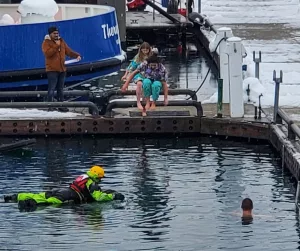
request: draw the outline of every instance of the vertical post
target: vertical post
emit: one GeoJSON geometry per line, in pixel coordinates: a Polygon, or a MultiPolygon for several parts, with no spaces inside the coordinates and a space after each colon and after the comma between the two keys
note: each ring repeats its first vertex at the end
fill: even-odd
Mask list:
{"type": "Polygon", "coordinates": [[[284,172],[285,160],[285,147],[283,143],[282,148],[282,154],[281,155],[282,161],[281,166],[282,164],[282,173],[284,176],[284,172]]]}
{"type": "Polygon", "coordinates": [[[259,75],[260,71],[259,65],[261,61],[261,51],[259,51],[259,56],[260,57],[256,58],[255,53],[255,51],[253,51],[253,60],[255,63],[255,78],[259,79],[259,75]]]}
{"type": "Polygon", "coordinates": [[[280,73],[280,77],[278,79],[276,76],[276,72],[274,69],[273,74],[273,80],[275,83],[275,92],[274,105],[273,122],[276,123],[277,123],[277,116],[279,104],[279,93],[280,83],[282,83],[283,74],[281,69],[280,73]]]}
{"type": "Polygon", "coordinates": [[[217,112],[217,116],[218,118],[222,118],[222,112],[223,96],[223,79],[220,79],[219,77],[218,82],[218,97],[217,112]]]}
{"type": "Polygon", "coordinates": [[[298,206],[300,191],[300,181],[298,181],[297,184],[296,196],[295,201],[296,206],[298,206]]]}
{"type": "Polygon", "coordinates": [[[261,104],[261,98],[263,95],[264,94],[260,94],[259,97],[259,108],[258,119],[261,119],[261,109],[262,111],[261,104]]]}
{"type": "MultiPolygon", "coordinates": [[[[155,9],[153,7],[153,21],[155,21],[155,9]]],[[[153,0],[153,4],[155,4],[155,0],[153,0]]]]}
{"type": "Polygon", "coordinates": [[[186,33],[186,28],[184,27],[182,27],[181,39],[182,47],[182,54],[185,58],[187,55],[187,42],[186,44],[187,40],[186,33]]]}
{"type": "Polygon", "coordinates": [[[231,28],[226,27],[222,27],[217,30],[217,34],[214,40],[210,43],[209,47],[211,52],[219,51],[219,55],[220,73],[220,78],[223,79],[223,103],[229,103],[229,80],[228,55],[226,51],[227,50],[226,39],[231,37],[233,36],[231,28]],[[217,45],[219,45],[218,47],[217,49],[217,45]],[[219,41],[222,40],[221,42],[219,41]]]}
{"type": "Polygon", "coordinates": [[[186,19],[188,22],[189,18],[188,18],[190,13],[189,12],[189,1],[192,1],[190,0],[186,0],[186,19]]]}
{"type": "Polygon", "coordinates": [[[255,108],[255,113],[254,118],[256,121],[257,117],[257,109],[258,111],[257,106],[253,107],[255,108]]]}
{"type": "Polygon", "coordinates": [[[229,87],[230,115],[233,119],[234,117],[239,118],[244,117],[244,108],[243,91],[242,68],[242,60],[243,62],[242,53],[242,42],[241,38],[237,37],[232,37],[227,39],[227,53],[229,57],[228,63],[229,67],[229,87]]]}
{"type": "Polygon", "coordinates": [[[198,13],[201,14],[201,0],[198,0],[198,13]]]}

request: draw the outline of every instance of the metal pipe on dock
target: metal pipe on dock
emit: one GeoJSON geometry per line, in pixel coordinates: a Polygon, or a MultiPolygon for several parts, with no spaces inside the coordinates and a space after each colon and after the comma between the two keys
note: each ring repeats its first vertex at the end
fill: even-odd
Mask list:
{"type": "MultiPolygon", "coordinates": [[[[170,101],[168,102],[168,106],[194,106],[197,110],[197,115],[198,117],[202,117],[203,115],[203,109],[201,103],[193,100],[177,100],[175,101],[170,101]]],[[[109,103],[106,109],[106,116],[111,117],[111,115],[112,109],[117,108],[125,108],[136,107],[137,105],[136,101],[116,101],[109,103]]],[[[156,102],[157,107],[158,106],[165,106],[163,101],[160,101],[156,102]]]]}
{"type": "Polygon", "coordinates": [[[168,19],[174,23],[182,23],[174,17],[172,16],[162,9],[155,4],[150,1],[152,0],[143,0],[143,2],[151,7],[155,10],[157,11],[168,19]]]}
{"type": "MultiPolygon", "coordinates": [[[[195,101],[197,101],[197,97],[196,92],[188,89],[169,89],[168,91],[168,95],[174,96],[177,95],[187,95],[191,96],[191,99],[195,101]]],[[[136,95],[136,91],[134,90],[128,90],[125,92],[121,92],[121,90],[109,90],[106,95],[103,95],[109,99],[109,100],[114,96],[125,96],[136,95]]],[[[160,95],[163,95],[163,89],[160,93],[160,95]]]]}
{"type": "Polygon", "coordinates": [[[287,124],[291,124],[294,123],[293,120],[292,121],[289,117],[282,109],[278,108],[278,114],[280,118],[284,120],[287,124]]]}
{"type": "Polygon", "coordinates": [[[300,140],[300,129],[296,123],[291,119],[289,117],[283,110],[279,108],[278,111],[278,112],[276,117],[277,123],[279,119],[282,120],[283,120],[287,123],[288,131],[288,138],[292,140],[295,140],[297,136],[300,140]]]}
{"type": "MultiPolygon", "coordinates": [[[[20,97],[20,98],[39,97],[46,97],[48,92],[46,91],[3,91],[5,92],[0,92],[0,98],[16,98],[20,97]]],[[[92,92],[88,91],[76,90],[72,90],[70,91],[64,91],[63,93],[65,97],[76,96],[87,96],[91,97],[92,96],[92,92]]],[[[57,93],[56,90],[54,94],[56,97],[57,93]]]]}
{"type": "Polygon", "coordinates": [[[99,115],[99,110],[97,106],[93,103],[89,101],[81,101],[79,102],[4,102],[0,103],[0,108],[51,108],[70,107],[85,107],[90,109],[92,115],[97,116],[99,115]]]}

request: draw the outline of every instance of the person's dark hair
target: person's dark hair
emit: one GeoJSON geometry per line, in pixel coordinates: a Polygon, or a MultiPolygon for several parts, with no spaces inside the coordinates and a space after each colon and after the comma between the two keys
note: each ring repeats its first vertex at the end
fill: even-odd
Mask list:
{"type": "Polygon", "coordinates": [[[242,202],[241,208],[244,210],[252,210],[253,208],[253,203],[251,199],[249,198],[245,198],[242,202]]]}
{"type": "Polygon", "coordinates": [[[48,33],[49,35],[54,32],[59,30],[58,29],[58,28],[54,26],[48,28],[48,33]]]}
{"type": "Polygon", "coordinates": [[[152,54],[147,60],[147,62],[148,64],[153,63],[160,63],[160,61],[157,54],[152,54]]]}

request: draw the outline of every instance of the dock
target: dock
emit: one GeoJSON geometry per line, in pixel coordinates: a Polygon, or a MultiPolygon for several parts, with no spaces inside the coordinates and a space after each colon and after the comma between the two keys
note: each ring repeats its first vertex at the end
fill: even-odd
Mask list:
{"type": "MultiPolygon", "coordinates": [[[[275,1],[271,0],[267,3],[264,1],[258,1],[245,4],[244,0],[230,3],[219,1],[212,4],[205,3],[202,9],[203,13],[212,17],[209,23],[213,23],[213,30],[204,28],[201,29],[203,44],[208,51],[208,46],[217,29],[223,27],[228,27],[232,29],[233,35],[242,38],[248,54],[244,61],[250,68],[255,65],[254,60],[255,54],[261,53],[261,62],[259,62],[259,69],[255,74],[248,71],[248,76],[258,78],[263,83],[270,83],[269,89],[267,89],[268,98],[262,99],[263,108],[260,109],[263,118],[267,121],[259,126],[267,125],[268,129],[259,133],[266,133],[267,141],[273,146],[281,160],[282,170],[288,170],[296,182],[297,190],[295,197],[295,204],[299,209],[300,189],[300,114],[298,93],[295,87],[300,84],[297,77],[299,74],[299,59],[296,54],[299,50],[299,25],[294,18],[298,10],[298,3],[291,1],[287,3],[286,1],[275,1]],[[282,70],[284,77],[280,82],[279,101],[279,107],[277,112],[275,112],[273,100],[275,95],[274,70],[278,72],[282,70]],[[295,14],[286,15],[286,11],[293,12],[295,14]],[[265,10],[258,13],[257,12],[260,7],[265,10]],[[289,96],[285,93],[293,93],[289,96]]],[[[232,129],[223,134],[232,134],[232,129]]],[[[218,62],[218,56],[215,55],[215,61],[218,62]]],[[[255,122],[257,130],[259,125],[255,122]]],[[[241,120],[238,121],[240,126],[241,120]]]]}
{"type": "MultiPolygon", "coordinates": [[[[189,134],[227,136],[255,139],[268,139],[268,131],[270,127],[270,122],[267,118],[255,119],[254,114],[255,110],[253,105],[245,105],[245,117],[241,119],[232,119],[228,116],[229,112],[228,106],[224,106],[224,118],[216,118],[216,110],[217,108],[215,104],[203,104],[195,100],[173,100],[171,99],[168,106],[164,106],[162,101],[158,102],[156,111],[147,111],[147,116],[143,117],[141,113],[136,107],[136,101],[123,101],[114,100],[107,105],[106,112],[102,115],[96,115],[90,114],[91,110],[85,107],[81,108],[77,105],[78,108],[69,107],[72,114],[64,117],[62,112],[58,118],[57,112],[46,112],[50,115],[44,118],[32,115],[17,118],[8,116],[0,118],[0,136],[22,135],[43,136],[60,135],[58,136],[83,135],[122,135],[139,134],[143,135],[150,134],[165,134],[182,135],[189,134]]],[[[64,102],[66,107],[68,107],[68,102],[64,102]]],[[[57,106],[62,105],[57,102],[57,106]]]]}
{"type": "Polygon", "coordinates": [[[183,26],[192,26],[192,22],[188,21],[185,17],[179,14],[170,14],[174,19],[178,21],[179,22],[173,22],[161,14],[157,13],[155,13],[154,17],[152,12],[145,11],[141,12],[127,12],[126,15],[126,30],[149,29],[171,28],[180,28],[183,26]]]}

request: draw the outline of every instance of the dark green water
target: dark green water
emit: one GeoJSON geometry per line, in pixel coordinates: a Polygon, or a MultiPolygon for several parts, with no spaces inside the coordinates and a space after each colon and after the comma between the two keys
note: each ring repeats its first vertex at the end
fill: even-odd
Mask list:
{"type": "Polygon", "coordinates": [[[287,178],[283,178],[279,161],[268,145],[259,145],[206,138],[199,139],[193,138],[140,140],[86,139],[41,139],[31,148],[26,151],[0,155],[1,172],[0,177],[0,195],[21,191],[30,191],[35,192],[57,187],[66,186],[73,178],[84,172],[93,164],[100,164],[105,167],[107,175],[101,187],[116,189],[126,195],[126,202],[119,203],[94,204],[62,207],[49,207],[33,212],[20,212],[15,204],[0,204],[0,250],[209,250],[296,250],[299,246],[299,221],[294,204],[294,191],[287,178]],[[235,211],[240,212],[240,201],[248,195],[254,200],[254,214],[267,215],[263,217],[254,217],[253,224],[243,225],[239,216],[231,214],[235,211]]]}

